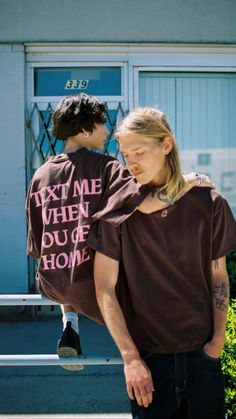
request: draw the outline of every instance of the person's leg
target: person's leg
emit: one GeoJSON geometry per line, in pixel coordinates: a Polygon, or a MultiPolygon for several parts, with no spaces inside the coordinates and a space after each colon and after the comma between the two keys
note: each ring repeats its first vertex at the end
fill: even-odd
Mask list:
{"type": "MultiPolygon", "coordinates": [[[[63,332],[58,342],[57,347],[57,353],[59,357],[64,357],[77,356],[82,354],[82,352],[79,335],[78,316],[77,312],[69,305],[61,305],[61,310],[63,315],[62,319],[63,323],[63,332]]],[[[84,368],[84,365],[62,365],[63,368],[69,370],[80,370],[84,368]]]]}
{"type": "Polygon", "coordinates": [[[222,372],[220,359],[213,359],[208,357],[201,351],[195,351],[190,353],[189,352],[188,363],[188,383],[187,387],[188,411],[187,419],[207,419],[211,418],[218,419],[225,419],[225,407],[224,380],[222,372]]]}
{"type": "Polygon", "coordinates": [[[181,403],[180,407],[171,415],[169,419],[187,419],[188,417],[188,405],[186,400],[183,400],[181,403]]]}
{"type": "Polygon", "coordinates": [[[71,322],[71,326],[77,334],[79,334],[78,315],[77,311],[71,306],[69,305],[61,305],[60,308],[61,306],[62,315],[63,329],[64,331],[67,325],[67,322],[71,322]]]}
{"type": "Polygon", "coordinates": [[[131,410],[133,419],[169,419],[171,415],[177,408],[177,404],[175,392],[175,360],[174,355],[145,354],[141,352],[143,358],[151,372],[154,385],[153,400],[151,404],[147,408],[141,407],[134,401],[131,400],[131,410]]]}

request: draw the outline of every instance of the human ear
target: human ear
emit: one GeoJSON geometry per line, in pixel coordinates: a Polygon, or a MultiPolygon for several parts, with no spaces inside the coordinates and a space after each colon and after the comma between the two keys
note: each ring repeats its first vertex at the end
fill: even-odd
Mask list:
{"type": "Polygon", "coordinates": [[[89,134],[84,128],[83,130],[83,134],[86,138],[90,135],[89,134]]]}
{"type": "Polygon", "coordinates": [[[166,136],[163,141],[164,150],[164,154],[167,155],[169,154],[173,147],[173,141],[171,137],[170,136],[166,136]]]}

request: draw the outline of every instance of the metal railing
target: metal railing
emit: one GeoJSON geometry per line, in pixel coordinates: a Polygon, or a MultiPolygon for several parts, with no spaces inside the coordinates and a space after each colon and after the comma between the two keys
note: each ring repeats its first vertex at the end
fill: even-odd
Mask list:
{"type": "MultiPolygon", "coordinates": [[[[49,354],[43,355],[38,354],[34,355],[21,355],[16,354],[12,355],[0,355],[0,366],[31,366],[54,365],[115,365],[113,364],[119,365],[124,363],[120,357],[90,356],[83,355],[70,357],[60,357],[60,359],[58,355],[49,354]]],[[[46,298],[39,294],[8,294],[4,295],[0,295],[0,305],[4,306],[47,305],[59,305],[59,303],[50,300],[46,298]]]]}

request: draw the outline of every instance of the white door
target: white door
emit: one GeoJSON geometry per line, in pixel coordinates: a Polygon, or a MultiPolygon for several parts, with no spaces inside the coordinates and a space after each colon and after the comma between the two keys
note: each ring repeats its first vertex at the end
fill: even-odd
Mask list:
{"type": "Polygon", "coordinates": [[[178,143],[183,171],[196,171],[209,174],[218,189],[229,202],[236,216],[236,74],[216,73],[168,73],[139,71],[139,106],[158,106],[166,113],[178,143]]]}

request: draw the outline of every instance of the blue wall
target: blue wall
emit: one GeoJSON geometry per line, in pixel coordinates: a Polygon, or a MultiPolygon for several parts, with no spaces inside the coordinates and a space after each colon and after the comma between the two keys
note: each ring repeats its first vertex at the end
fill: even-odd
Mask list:
{"type": "Polygon", "coordinates": [[[0,272],[1,293],[8,292],[21,292],[28,291],[28,284],[27,261],[25,249],[26,233],[26,226],[24,210],[25,194],[25,134],[24,123],[25,89],[24,80],[25,76],[24,67],[24,55],[23,48],[19,46],[0,46],[0,89],[1,93],[0,114],[0,141],[1,145],[0,164],[0,272]]]}
{"type": "Polygon", "coordinates": [[[107,42],[167,42],[198,43],[236,43],[236,0],[124,0],[19,0],[0,0],[0,42],[107,42]]]}

